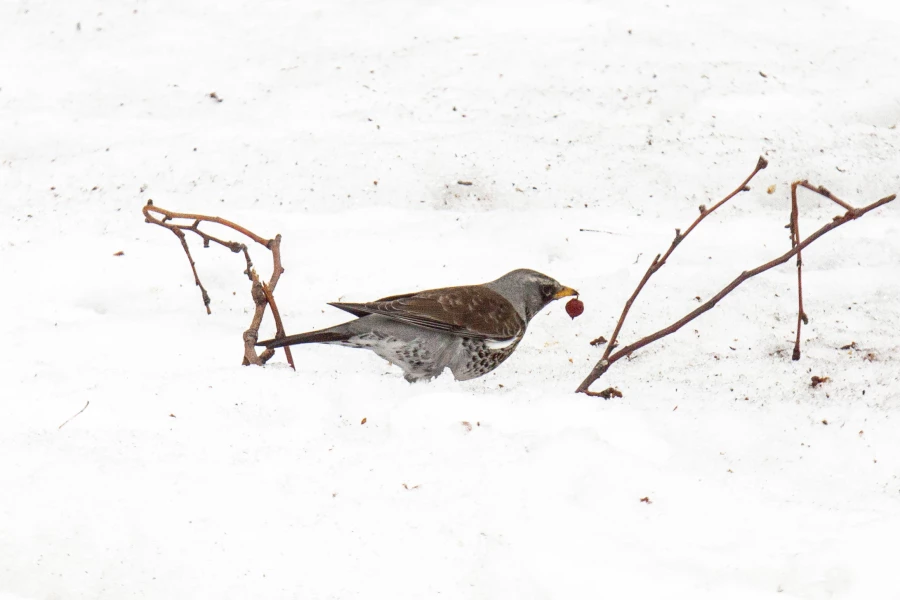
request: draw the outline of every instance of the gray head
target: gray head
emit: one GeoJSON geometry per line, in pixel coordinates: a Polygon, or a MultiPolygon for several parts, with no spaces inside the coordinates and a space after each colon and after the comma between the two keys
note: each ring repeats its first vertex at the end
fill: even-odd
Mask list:
{"type": "Polygon", "coordinates": [[[517,269],[495,280],[484,285],[505,297],[522,317],[528,322],[541,310],[552,301],[565,297],[578,295],[577,291],[561,284],[551,277],[529,269],[517,269]]]}

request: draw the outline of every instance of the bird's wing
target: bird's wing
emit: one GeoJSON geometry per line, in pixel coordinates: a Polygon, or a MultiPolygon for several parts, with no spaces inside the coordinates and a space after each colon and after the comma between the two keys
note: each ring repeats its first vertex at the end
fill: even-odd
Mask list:
{"type": "Polygon", "coordinates": [[[405,295],[393,296],[366,303],[329,303],[356,316],[378,314],[403,322],[433,330],[451,333],[464,337],[497,340],[508,340],[520,336],[525,327],[524,320],[504,297],[483,286],[463,286],[431,290],[405,295]]]}

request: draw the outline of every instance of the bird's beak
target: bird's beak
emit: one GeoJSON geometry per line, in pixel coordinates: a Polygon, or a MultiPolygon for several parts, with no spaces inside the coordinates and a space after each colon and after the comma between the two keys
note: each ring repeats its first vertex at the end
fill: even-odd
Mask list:
{"type": "Polygon", "coordinates": [[[568,287],[564,287],[554,295],[554,299],[558,299],[571,296],[577,296],[580,294],[575,290],[568,287]]]}

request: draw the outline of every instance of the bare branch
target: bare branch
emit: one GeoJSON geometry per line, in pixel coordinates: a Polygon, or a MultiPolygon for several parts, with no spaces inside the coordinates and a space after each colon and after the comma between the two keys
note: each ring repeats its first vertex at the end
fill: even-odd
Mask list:
{"type": "MultiPolygon", "coordinates": [[[[274,300],[274,290],[284,270],[281,261],[280,245],[281,241],[280,234],[271,239],[266,239],[231,221],[218,217],[189,213],[174,212],[154,206],[151,200],[141,209],[147,222],[163,227],[173,232],[179,239],[191,266],[196,285],[200,288],[207,314],[211,313],[209,296],[201,282],[192,256],[186,240],[185,232],[191,232],[202,238],[204,247],[209,247],[211,242],[226,248],[235,253],[242,253],[246,264],[245,274],[251,282],[251,294],[255,307],[250,327],[243,333],[244,351],[243,364],[262,365],[274,355],[274,350],[267,350],[258,355],[255,346],[258,336],[258,332],[267,306],[271,307],[278,335],[284,336],[284,328],[274,300]],[[255,270],[246,244],[221,239],[211,235],[200,229],[201,223],[215,223],[231,229],[247,237],[271,251],[273,259],[273,272],[267,284],[261,282],[255,270]],[[172,220],[188,220],[191,224],[178,224],[172,220]]],[[[295,368],[289,347],[285,347],[285,354],[290,365],[295,368]]]]}
{"type": "MultiPolygon", "coordinates": [[[[269,288],[264,282],[262,288],[266,296],[266,298],[271,309],[276,326],[276,334],[275,339],[284,338],[286,334],[274,297],[269,288]]],[[[287,360],[292,369],[296,371],[295,365],[293,361],[292,354],[289,346],[284,346],[287,360]]]]}
{"type": "MultiPolygon", "coordinates": [[[[800,346],[802,325],[808,321],[803,308],[802,275],[802,259],[801,252],[798,250],[796,254],[796,262],[798,286],[797,290],[798,294],[798,313],[795,343],[792,355],[792,360],[796,361],[801,358],[800,346]]],[[[789,228],[790,228],[791,246],[793,249],[800,243],[799,222],[799,210],[797,200],[797,187],[802,182],[794,182],[791,186],[791,214],[789,228]]]]}
{"type": "MultiPolygon", "coordinates": [[[[606,361],[617,344],[618,336],[627,317],[633,303],[653,274],[663,266],[679,244],[708,216],[738,194],[749,189],[747,185],[755,176],[759,172],[768,166],[766,159],[760,156],[752,173],[732,192],[708,209],[704,206],[700,205],[700,214],[683,234],[680,229],[676,229],[676,235],[667,251],[662,255],[657,254],[651,263],[642,279],[625,305],[613,333],[609,339],[600,362],[606,361]]],[[[580,386],[578,391],[585,391],[588,387],[583,385],[583,390],[580,386]]]]}
{"type": "MultiPolygon", "coordinates": [[[[686,324],[712,308],[723,298],[748,279],[784,263],[794,256],[798,256],[798,283],[800,283],[800,254],[803,249],[830,231],[875,209],[894,200],[897,195],[891,195],[860,208],[855,208],[833,196],[828,190],[811,186],[805,181],[795,183],[792,187],[792,194],[797,186],[804,187],[822,195],[847,209],[845,214],[837,217],[801,241],[797,224],[796,195],[792,197],[794,201],[791,220],[792,249],[784,254],[751,270],[742,273],[713,297],[677,321],[666,327],[612,353],[610,348],[632,303],[652,273],[659,269],[663,260],[656,258],[639,284],[635,292],[627,303],[613,336],[603,356],[594,367],[588,376],[578,387],[576,392],[589,393],[589,386],[606,372],[612,364],[649,344],[677,331],[686,324]]],[[[799,320],[806,321],[800,294],[799,299],[799,320]]],[[[795,352],[799,359],[799,325],[798,327],[798,340],[795,345],[795,352]]],[[[680,241],[677,236],[670,250],[680,241]]],[[[668,251],[664,258],[672,253],[668,251]]],[[[713,208],[721,206],[721,202],[713,208]]]]}

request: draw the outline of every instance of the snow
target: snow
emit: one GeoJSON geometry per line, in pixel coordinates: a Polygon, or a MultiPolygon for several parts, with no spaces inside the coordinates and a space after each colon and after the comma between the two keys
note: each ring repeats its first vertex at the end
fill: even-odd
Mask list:
{"type": "MultiPolygon", "coordinates": [[[[588,340],[611,333],[619,312],[649,263],[696,214],[739,184],[762,153],[771,162],[750,187],[692,234],[641,295],[622,333],[625,344],[682,316],[741,272],[786,251],[790,181],[805,178],[860,206],[900,190],[900,47],[896,39],[900,8],[884,2],[564,2],[556,3],[452,2],[128,2],[22,0],[0,4],[0,258],[3,267],[0,454],[0,598],[750,598],[897,598],[895,558],[900,548],[900,369],[898,365],[900,212],[894,203],[838,229],[804,252],[807,314],[801,362],[789,360],[796,320],[795,269],[789,264],[750,281],[685,329],[615,365],[594,387],[617,386],[625,397],[608,401],[571,393],[601,354],[588,340]],[[558,302],[536,318],[512,359],[482,379],[411,385],[372,353],[325,346],[295,348],[296,373],[279,357],[264,369],[239,366],[251,303],[240,257],[190,240],[214,313],[207,317],[175,236],[144,223],[139,209],[150,198],[167,209],[222,215],[266,236],[282,233],[286,271],[275,293],[290,333],[336,324],[345,317],[326,301],[360,301],[418,289],[488,281],[518,266],[538,269],[579,290],[587,311],[572,322],[558,302]],[[813,389],[812,375],[831,378],[813,389]]],[[[841,211],[803,191],[801,233],[808,234],[841,211]]],[[[260,273],[270,273],[267,252],[250,248],[260,273]]]]}

